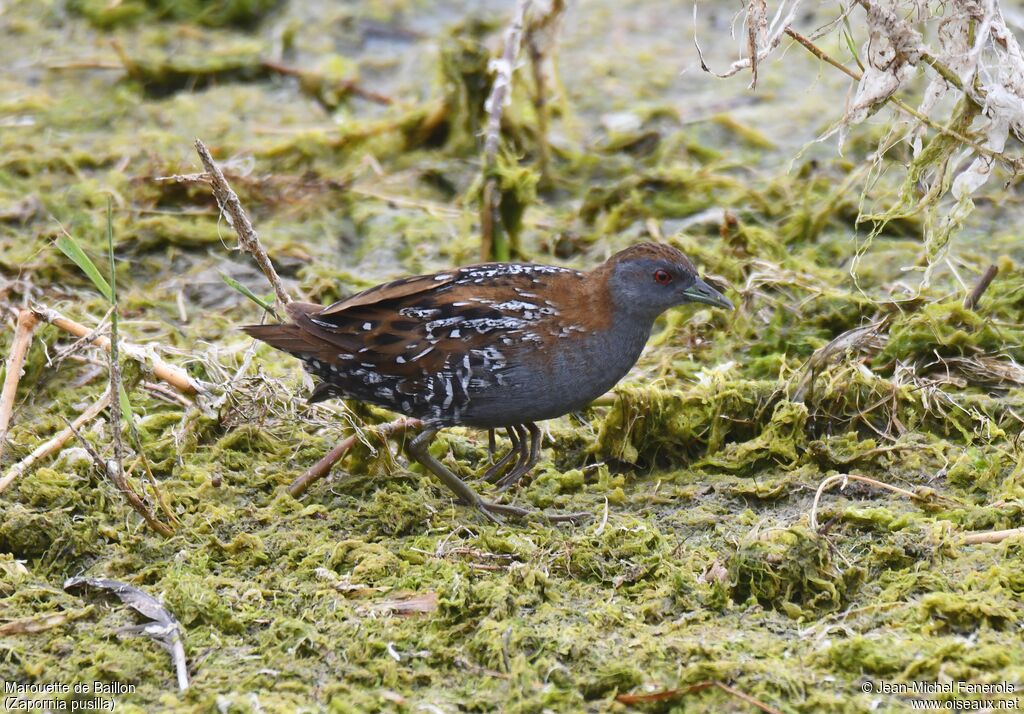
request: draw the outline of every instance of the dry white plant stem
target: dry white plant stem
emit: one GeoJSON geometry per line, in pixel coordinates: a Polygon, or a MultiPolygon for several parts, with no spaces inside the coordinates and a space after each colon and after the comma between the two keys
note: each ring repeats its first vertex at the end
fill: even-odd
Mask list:
{"type": "MultiPolygon", "coordinates": [[[[166,382],[185,394],[199,394],[205,391],[201,385],[189,376],[185,370],[165,362],[157,356],[153,347],[145,347],[120,340],[119,345],[121,352],[138,363],[156,377],[166,382]]],[[[64,316],[55,310],[38,305],[32,309],[36,317],[92,344],[106,351],[110,349],[110,339],[64,316]]]]}

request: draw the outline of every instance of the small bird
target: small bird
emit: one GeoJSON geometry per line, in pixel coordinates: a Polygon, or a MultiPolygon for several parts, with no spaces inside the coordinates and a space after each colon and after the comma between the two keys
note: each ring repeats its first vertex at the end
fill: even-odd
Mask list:
{"type": "Polygon", "coordinates": [[[513,448],[489,468],[483,478],[504,490],[516,484],[537,462],[542,434],[535,423],[580,410],[623,378],[639,358],[658,315],[670,308],[690,301],[733,310],[732,302],[700,278],[693,263],[680,251],[665,244],[641,243],[624,249],[590,272],[540,264],[494,263],[469,266],[435,274],[404,278],[365,290],[328,306],[293,302],[286,307],[291,323],[242,327],[250,335],[303,360],[306,369],[320,380],[309,398],[310,403],[334,397],[346,397],[374,404],[423,421],[424,429],[407,444],[407,451],[464,501],[497,522],[502,515],[527,516],[528,509],[486,501],[429,453],[428,446],[440,428],[460,425],[490,430],[505,429],[513,448]]]}

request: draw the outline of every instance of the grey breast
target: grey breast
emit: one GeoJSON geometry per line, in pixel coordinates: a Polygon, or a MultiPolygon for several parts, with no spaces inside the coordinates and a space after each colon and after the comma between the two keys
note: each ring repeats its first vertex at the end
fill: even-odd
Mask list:
{"type": "Polygon", "coordinates": [[[518,346],[515,357],[502,372],[501,384],[491,384],[486,390],[470,391],[468,401],[460,416],[459,423],[482,428],[496,428],[517,424],[554,418],[583,408],[610,389],[624,377],[637,361],[650,335],[651,325],[635,321],[624,321],[600,332],[573,335],[548,343],[528,343],[518,346]],[[537,354],[541,349],[550,351],[545,355],[537,354]]]}

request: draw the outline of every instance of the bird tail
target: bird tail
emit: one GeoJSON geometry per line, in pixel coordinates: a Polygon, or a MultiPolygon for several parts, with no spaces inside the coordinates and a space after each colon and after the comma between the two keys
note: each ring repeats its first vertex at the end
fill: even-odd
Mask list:
{"type": "MultiPolygon", "coordinates": [[[[262,325],[245,325],[240,328],[249,335],[287,353],[297,356],[304,356],[316,351],[307,332],[294,322],[286,323],[262,325]]],[[[286,305],[286,311],[291,319],[295,321],[304,316],[320,310],[323,306],[307,303],[293,302],[286,305]]]]}

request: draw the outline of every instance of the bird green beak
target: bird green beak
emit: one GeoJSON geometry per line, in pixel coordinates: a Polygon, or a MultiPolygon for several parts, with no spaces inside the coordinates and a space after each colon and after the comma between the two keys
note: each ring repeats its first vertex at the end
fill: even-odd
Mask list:
{"type": "Polygon", "coordinates": [[[687,301],[707,304],[715,307],[719,307],[731,310],[735,309],[733,303],[720,292],[699,278],[695,278],[694,282],[682,292],[687,301]]]}

